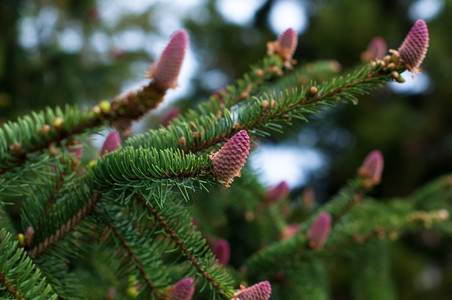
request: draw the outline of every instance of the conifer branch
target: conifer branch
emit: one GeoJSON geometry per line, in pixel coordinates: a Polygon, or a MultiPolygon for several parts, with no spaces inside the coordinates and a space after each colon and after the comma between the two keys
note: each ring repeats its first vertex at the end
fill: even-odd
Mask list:
{"type": "Polygon", "coordinates": [[[58,191],[59,191],[64,181],[65,174],[63,173],[59,173],[59,177],[56,185],[54,189],[53,193],[47,202],[44,210],[39,218],[39,222],[36,226],[36,229],[39,229],[39,223],[41,223],[44,219],[49,211],[52,205],[55,203],[58,191]]]}
{"type": "MultiPolygon", "coordinates": [[[[304,252],[308,253],[312,251],[307,238],[305,234],[301,233],[295,235],[287,240],[271,244],[250,257],[245,264],[247,272],[254,274],[258,274],[262,268],[267,268],[271,265],[276,267],[286,261],[288,257],[294,257],[304,252]]],[[[354,204],[361,200],[363,193],[367,191],[363,188],[362,179],[358,177],[350,182],[338,192],[339,193],[324,205],[318,209],[318,212],[310,215],[305,221],[301,223],[300,227],[303,228],[303,232],[310,228],[315,219],[322,213],[327,212],[333,217],[333,224],[337,224],[340,218],[352,208],[354,204]]]]}
{"type": "Polygon", "coordinates": [[[396,73],[403,71],[401,66],[396,71],[393,67],[389,68],[383,64],[369,64],[356,70],[343,78],[324,83],[301,90],[295,89],[290,93],[278,95],[273,94],[260,96],[254,101],[245,103],[236,107],[237,118],[233,119],[230,111],[225,109],[222,117],[218,120],[215,114],[201,116],[188,123],[175,119],[169,127],[150,131],[142,135],[137,135],[127,141],[128,144],[137,147],[164,149],[165,148],[181,149],[186,153],[190,152],[194,153],[205,150],[232,137],[236,133],[243,129],[258,135],[269,135],[268,130],[281,131],[279,123],[289,123],[293,118],[306,120],[307,115],[317,113],[320,108],[337,104],[342,100],[357,101],[355,95],[363,94],[380,86],[383,82],[393,80],[396,73]],[[184,137],[185,142],[182,146],[179,141],[180,137],[184,137]]]}
{"type": "Polygon", "coordinates": [[[58,144],[63,140],[73,136],[85,133],[90,129],[98,131],[102,125],[115,125],[123,136],[127,136],[132,121],[137,120],[150,110],[155,108],[162,102],[167,89],[174,87],[185,55],[185,51],[188,45],[188,34],[183,30],[175,33],[172,37],[165,50],[148,76],[152,80],[141,89],[116,98],[112,102],[104,101],[93,107],[92,112],[86,112],[82,113],[77,109],[67,106],[64,114],[59,108],[54,111],[49,109],[46,113],[33,113],[33,118],[26,116],[13,123],[6,124],[0,130],[0,149],[5,150],[0,153],[0,175],[22,165],[28,161],[30,155],[41,152],[53,144],[58,144]]]}
{"type": "Polygon", "coordinates": [[[52,235],[39,244],[35,246],[28,252],[31,257],[36,257],[62,239],[74,229],[94,208],[97,203],[101,198],[100,194],[95,193],[90,197],[85,205],[79,209],[77,213],[64,224],[52,235]]]}
{"type": "MultiPolygon", "coordinates": [[[[275,53],[269,53],[261,61],[251,66],[250,71],[246,73],[232,85],[219,89],[213,93],[209,100],[198,105],[195,109],[184,115],[179,116],[173,119],[185,122],[191,121],[202,115],[209,114],[215,114],[217,119],[219,119],[225,110],[245,100],[249,99],[258,92],[266,88],[263,83],[269,83],[274,79],[279,78],[288,73],[292,68],[284,68],[284,62],[282,58],[275,53]]],[[[296,39],[295,39],[292,46],[294,51],[296,45],[296,39]]],[[[293,52],[289,55],[291,60],[293,52]]]]}
{"type": "MultiPolygon", "coordinates": [[[[47,283],[46,278],[42,276],[40,269],[36,266],[26,254],[23,248],[18,247],[18,241],[12,238],[11,234],[2,229],[1,228],[0,233],[0,286],[6,287],[7,294],[17,299],[34,299],[37,297],[42,297],[48,299],[56,299],[57,295],[53,291],[53,287],[47,283]]],[[[3,287],[1,290],[6,291],[3,287]]],[[[0,294],[6,295],[0,292],[0,294]]]]}
{"type": "Polygon", "coordinates": [[[133,250],[129,245],[126,240],[121,234],[117,228],[111,224],[107,224],[107,226],[113,233],[119,241],[133,261],[146,283],[151,292],[158,296],[159,295],[161,294],[156,288],[149,278],[149,277],[144,268],[143,269],[143,264],[139,259],[137,255],[135,254],[133,250]]]}
{"type": "Polygon", "coordinates": [[[197,157],[192,154],[185,154],[181,151],[176,151],[169,149],[162,150],[150,149],[135,149],[131,147],[126,147],[118,151],[106,155],[97,162],[96,166],[92,168],[93,179],[99,187],[108,187],[115,185],[116,187],[129,186],[133,181],[135,184],[162,181],[175,183],[186,179],[191,180],[199,180],[204,177],[208,178],[212,176],[211,171],[211,161],[205,156],[201,156],[197,157]]]}
{"type": "Polygon", "coordinates": [[[5,275],[0,273],[0,285],[2,285],[7,288],[7,289],[12,296],[16,299],[24,300],[26,299],[22,296],[20,294],[16,289],[5,277],[5,275]]]}
{"type": "Polygon", "coordinates": [[[101,119],[93,116],[86,111],[82,113],[76,108],[66,106],[65,113],[58,108],[54,111],[49,110],[46,112],[34,113],[32,118],[26,116],[14,123],[5,124],[0,131],[0,138],[3,142],[5,152],[0,157],[0,175],[21,166],[29,160],[30,156],[42,152],[47,149],[53,144],[58,144],[63,140],[84,133],[89,129],[97,131],[106,123],[101,119]],[[55,120],[63,120],[52,126],[47,125],[55,123],[55,120]],[[28,140],[22,139],[29,136],[28,140]],[[70,125],[65,124],[65,120],[70,125]],[[26,127],[27,132],[24,132],[26,127]]]}
{"type": "Polygon", "coordinates": [[[176,245],[182,253],[191,263],[198,271],[212,286],[217,291],[225,295],[229,295],[231,293],[222,286],[209,274],[204,266],[196,258],[184,242],[180,237],[177,231],[173,230],[169,225],[167,220],[154,208],[149,204],[146,201],[142,196],[138,195],[134,195],[134,198],[145,207],[148,212],[154,217],[157,222],[175,243],[176,245]]]}

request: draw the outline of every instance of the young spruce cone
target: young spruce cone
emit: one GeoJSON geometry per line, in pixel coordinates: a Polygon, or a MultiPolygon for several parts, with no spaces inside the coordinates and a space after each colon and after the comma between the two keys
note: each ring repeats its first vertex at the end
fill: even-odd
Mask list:
{"type": "Polygon", "coordinates": [[[226,142],[222,148],[210,157],[213,164],[213,172],[217,180],[224,185],[225,188],[230,187],[230,183],[232,183],[235,176],[240,176],[240,172],[246,161],[250,148],[250,144],[249,137],[246,130],[241,130],[236,134],[227,142],[226,142]]]}
{"type": "Polygon", "coordinates": [[[234,294],[233,300],[267,300],[270,298],[271,292],[271,286],[269,282],[267,281],[263,281],[247,288],[243,288],[234,294]]]}

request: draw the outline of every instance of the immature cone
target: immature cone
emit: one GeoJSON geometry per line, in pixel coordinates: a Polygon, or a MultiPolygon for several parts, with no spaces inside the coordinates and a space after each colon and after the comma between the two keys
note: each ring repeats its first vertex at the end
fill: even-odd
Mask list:
{"type": "Polygon", "coordinates": [[[292,57],[294,53],[297,46],[298,40],[297,33],[291,27],[280,34],[277,40],[273,42],[269,42],[267,45],[268,49],[268,54],[273,55],[275,54],[281,57],[284,62],[286,67],[291,67],[292,63],[292,57]]]}
{"type": "Polygon", "coordinates": [[[223,103],[225,99],[224,100],[224,96],[228,97],[229,96],[229,92],[228,91],[225,87],[221,87],[214,91],[212,95],[215,96],[223,103]]]}
{"type": "Polygon", "coordinates": [[[373,38],[369,44],[367,50],[361,54],[361,59],[364,61],[369,61],[379,59],[383,59],[387,51],[387,48],[385,40],[382,37],[378,36],[373,38]]]}
{"type": "Polygon", "coordinates": [[[120,146],[121,143],[120,138],[117,132],[115,131],[113,131],[109,133],[106,139],[103,144],[102,148],[101,148],[99,156],[101,157],[110,152],[117,150],[120,146]]]}
{"type": "Polygon", "coordinates": [[[167,127],[169,125],[170,121],[179,116],[180,112],[180,110],[176,107],[172,107],[167,113],[164,117],[162,121],[162,125],[165,127],[167,127]]]}
{"type": "Polygon", "coordinates": [[[230,246],[227,240],[223,239],[218,239],[214,244],[212,248],[212,251],[215,256],[218,260],[221,265],[226,266],[228,265],[230,258],[230,246]]]}
{"type": "Polygon", "coordinates": [[[25,239],[25,243],[27,247],[30,247],[32,243],[33,235],[34,237],[34,232],[35,232],[33,227],[32,226],[28,226],[25,232],[25,236],[24,234],[25,239]]]}
{"type": "Polygon", "coordinates": [[[286,181],[283,181],[279,183],[279,184],[268,189],[266,194],[264,197],[264,202],[269,205],[275,204],[279,202],[287,197],[290,191],[290,189],[286,181]]]}
{"type": "Polygon", "coordinates": [[[410,30],[408,34],[399,48],[398,51],[400,58],[407,68],[409,70],[412,72],[419,71],[419,67],[423,60],[426,54],[429,43],[429,36],[428,29],[426,23],[422,20],[418,20],[413,26],[410,30]]]}
{"type": "Polygon", "coordinates": [[[71,153],[73,153],[75,158],[78,162],[80,160],[83,148],[80,142],[74,140],[69,146],[68,152],[71,153]]]}
{"type": "Polygon", "coordinates": [[[250,144],[249,137],[246,130],[241,130],[236,134],[218,151],[214,154],[210,156],[213,166],[213,173],[218,181],[224,185],[225,188],[230,187],[230,183],[232,183],[235,176],[240,176],[240,172],[246,161],[250,148],[250,144]]]}
{"type": "Polygon", "coordinates": [[[177,30],[171,37],[169,42],[157,62],[150,67],[145,76],[154,80],[155,85],[159,88],[163,90],[170,88],[175,88],[177,85],[177,80],[185,55],[186,49],[188,46],[189,40],[188,33],[184,30],[177,30]]]}
{"type": "Polygon", "coordinates": [[[194,282],[194,278],[188,277],[181,280],[175,284],[173,286],[168,292],[170,299],[175,300],[191,300],[195,290],[194,282]]]}
{"type": "Polygon", "coordinates": [[[380,183],[384,165],[384,159],[382,153],[378,150],[374,150],[368,154],[360,168],[358,170],[358,174],[365,178],[369,180],[371,185],[376,185],[380,183]]]}
{"type": "Polygon", "coordinates": [[[291,237],[300,231],[301,228],[299,224],[297,223],[292,223],[287,225],[286,225],[279,235],[279,239],[281,240],[285,240],[291,237]]]}
{"type": "Polygon", "coordinates": [[[326,242],[330,232],[331,228],[331,217],[329,213],[323,212],[313,223],[307,233],[307,235],[310,247],[315,249],[319,249],[323,247],[326,242]]]}
{"type": "Polygon", "coordinates": [[[267,281],[263,281],[244,289],[239,290],[239,291],[234,294],[233,300],[267,300],[270,298],[271,292],[271,286],[269,282],[267,281]]]}

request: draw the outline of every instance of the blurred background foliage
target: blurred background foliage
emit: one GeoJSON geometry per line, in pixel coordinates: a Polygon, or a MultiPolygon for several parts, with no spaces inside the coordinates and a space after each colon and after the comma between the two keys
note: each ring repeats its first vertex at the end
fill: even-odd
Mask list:
{"type": "MultiPolygon", "coordinates": [[[[311,150],[321,156],[322,164],[292,186],[292,199],[299,198],[307,186],[314,187],[317,201],[324,202],[353,174],[367,153],[379,148],[385,156],[385,169],[382,183],[373,195],[386,198],[407,196],[418,187],[436,177],[452,171],[452,58],[449,48],[452,44],[452,1],[432,0],[351,0],[293,1],[285,0],[219,1],[211,0],[179,1],[2,0],[0,4],[0,123],[36,109],[70,103],[87,106],[104,99],[110,99],[128,89],[139,86],[146,68],[163,48],[169,35],[181,26],[188,29],[191,40],[189,62],[185,64],[186,75],[181,80],[179,89],[170,94],[167,101],[157,113],[153,113],[137,130],[158,126],[166,109],[175,104],[182,110],[206,99],[216,89],[232,82],[266,54],[266,41],[275,40],[280,23],[286,24],[294,14],[274,13],[285,5],[301,12],[301,18],[293,20],[298,24],[299,42],[295,57],[300,64],[320,59],[336,59],[345,70],[359,63],[360,54],[374,36],[382,36],[390,48],[397,48],[416,18],[425,18],[430,32],[430,47],[420,75],[405,74],[408,82],[401,86],[386,86],[368,96],[361,97],[359,105],[330,110],[283,136],[276,135],[264,142],[268,145],[279,143],[311,150]],[[247,14],[241,21],[230,17],[247,14]]],[[[445,299],[452,294],[452,242],[427,230],[403,238],[403,243],[391,244],[392,270],[400,299],[445,299]]],[[[347,264],[333,266],[333,299],[348,299],[350,287],[346,287],[344,277],[352,276],[347,264]]]]}

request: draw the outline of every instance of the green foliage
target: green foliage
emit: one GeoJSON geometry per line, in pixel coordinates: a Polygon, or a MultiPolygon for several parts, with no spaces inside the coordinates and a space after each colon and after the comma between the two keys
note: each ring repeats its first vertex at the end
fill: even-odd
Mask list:
{"type": "MultiPolygon", "coordinates": [[[[210,156],[240,130],[246,130],[254,143],[251,150],[262,141],[284,140],[308,122],[327,118],[345,110],[345,104],[358,104],[358,100],[369,100],[368,94],[383,93],[377,88],[400,79],[400,74],[405,71],[404,61],[394,54],[382,60],[362,63],[343,71],[335,60],[321,60],[288,67],[277,54],[265,56],[234,83],[200,103],[192,103],[166,127],[151,128],[144,133],[127,137],[127,125],[159,104],[166,91],[156,89],[152,79],[145,88],[97,105],[90,109],[80,109],[72,103],[60,108],[33,111],[13,122],[5,122],[0,129],[0,294],[4,298],[63,299],[171,299],[173,285],[185,277],[195,279],[195,298],[213,298],[230,299],[242,283],[249,286],[266,279],[271,282],[273,299],[327,299],[336,297],[335,274],[338,261],[353,267],[344,282],[355,299],[395,299],[399,293],[394,282],[391,244],[404,242],[401,237],[428,229],[449,237],[452,233],[450,220],[452,188],[450,175],[435,179],[406,196],[384,198],[363,173],[348,181],[342,180],[338,191],[325,193],[325,203],[300,202],[301,192],[296,189],[276,204],[266,201],[268,191],[253,170],[246,165],[230,189],[224,189],[216,181],[210,156]],[[88,137],[109,125],[118,127],[124,140],[119,149],[95,159],[88,137]],[[332,216],[332,227],[326,244],[319,247],[313,244],[308,233],[315,219],[325,211],[332,216]],[[220,238],[229,241],[231,249],[229,266],[220,265],[215,253],[215,244],[220,238]],[[80,141],[89,153],[81,160],[70,148],[75,141],[80,141]],[[284,231],[291,224],[300,230],[289,234],[284,231]],[[15,242],[11,232],[18,233],[15,242]]],[[[354,29],[360,39],[344,38],[330,29],[335,22],[336,6],[346,15],[353,15],[353,1],[348,0],[341,6],[336,1],[316,16],[319,20],[332,19],[318,26],[326,31],[325,38],[346,50],[352,48],[356,51],[371,30],[369,25],[354,29]]],[[[74,6],[74,18],[96,3],[69,1],[65,5],[74,6]]],[[[387,113],[376,116],[374,120],[396,119],[406,106],[401,105],[387,113]]],[[[404,130],[399,128],[390,134],[372,135],[373,140],[395,141],[404,130]]],[[[378,5],[366,2],[360,19],[363,23],[372,13],[378,5]]],[[[9,95],[22,99],[16,88],[9,88],[0,95],[0,106],[9,95]]],[[[356,131],[363,135],[377,127],[368,120],[356,131]]],[[[135,19],[143,28],[149,25],[144,13],[135,19]]],[[[0,78],[2,86],[7,86],[1,71],[11,68],[0,62],[0,78]]],[[[341,26],[349,31],[354,18],[347,18],[341,26]]],[[[111,28],[121,28],[133,20],[126,18],[111,28]]],[[[320,53],[328,57],[335,51],[333,45],[320,53]]],[[[206,21],[208,16],[198,24],[187,22],[193,29],[206,21]]],[[[354,161],[346,166],[356,170],[359,164],[354,161]]],[[[212,1],[208,6],[212,16],[216,15],[212,1]]],[[[351,65],[353,55],[347,54],[346,65],[351,65]]],[[[100,86],[97,76],[90,73],[89,77],[100,86]]],[[[86,24],[84,40],[92,29],[86,24]]],[[[261,13],[273,4],[269,1],[261,9],[261,13]]],[[[111,89],[104,88],[105,97],[110,97],[111,89]]],[[[314,37],[306,52],[317,43],[314,37]]],[[[19,47],[14,40],[11,49],[19,47]]],[[[0,60],[3,43],[0,39],[0,60]]],[[[87,95],[86,91],[74,94],[87,95]]]]}
{"type": "Polygon", "coordinates": [[[0,290],[1,296],[7,299],[23,298],[42,299],[57,299],[58,295],[54,293],[54,290],[43,275],[39,269],[26,254],[23,248],[18,247],[18,242],[13,240],[11,234],[2,229],[0,232],[1,239],[0,246],[0,276],[1,288],[0,290]]]}

